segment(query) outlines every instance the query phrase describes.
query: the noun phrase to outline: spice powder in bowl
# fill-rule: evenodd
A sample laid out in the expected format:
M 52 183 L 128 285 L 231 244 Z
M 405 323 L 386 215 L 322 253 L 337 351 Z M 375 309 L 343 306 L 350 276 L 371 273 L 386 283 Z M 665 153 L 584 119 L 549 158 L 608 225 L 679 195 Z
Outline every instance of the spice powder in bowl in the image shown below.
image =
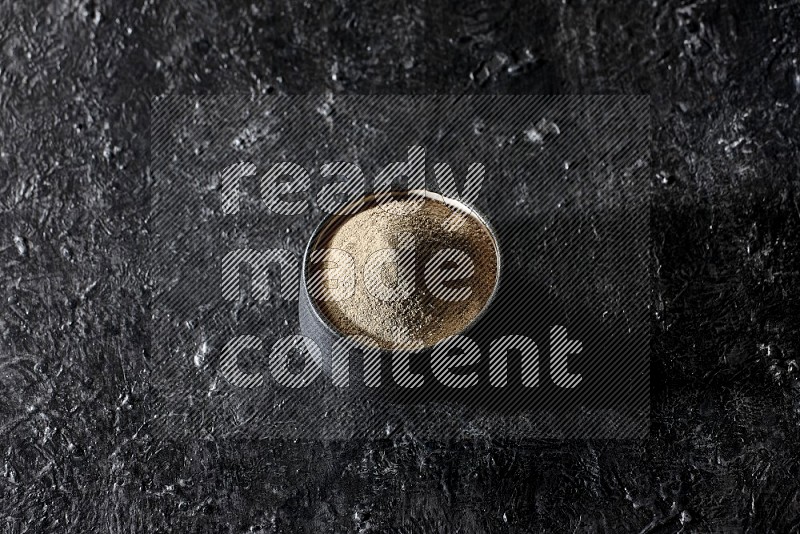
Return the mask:
M 496 240 L 486 223 L 461 203 L 424 191 L 412 191 L 394 195 L 389 201 L 379 205 L 374 195 L 364 198 L 356 211 L 333 217 L 319 232 L 313 246 L 308 272 L 314 303 L 320 313 L 334 329 L 346 336 L 364 336 L 379 348 L 426 348 L 467 328 L 485 309 L 496 289 L 499 272 L 499 253 Z

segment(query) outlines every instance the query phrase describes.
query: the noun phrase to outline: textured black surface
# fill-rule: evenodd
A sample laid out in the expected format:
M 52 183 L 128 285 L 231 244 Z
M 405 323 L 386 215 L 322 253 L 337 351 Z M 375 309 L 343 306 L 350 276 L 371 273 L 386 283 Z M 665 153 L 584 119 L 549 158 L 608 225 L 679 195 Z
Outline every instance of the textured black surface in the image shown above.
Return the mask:
M 794 0 L 761 2 L 454 2 L 416 6 L 379 0 L 365 5 L 277 2 L 269 6 L 199 2 L 3 2 L 0 8 L 0 262 L 4 304 L 0 316 L 0 524 L 9 532 L 303 531 L 622 532 L 788 532 L 800 530 L 800 384 L 797 353 L 800 340 L 800 220 L 798 134 L 800 119 L 800 5 Z M 147 372 L 150 287 L 144 263 L 151 182 L 148 171 L 149 97 L 166 91 L 285 93 L 326 92 L 647 93 L 653 102 L 653 233 L 655 245 L 653 309 L 652 424 L 650 437 L 643 442 L 481 442 L 430 444 L 398 432 L 379 442 L 324 444 L 294 442 L 158 444 L 149 433 Z

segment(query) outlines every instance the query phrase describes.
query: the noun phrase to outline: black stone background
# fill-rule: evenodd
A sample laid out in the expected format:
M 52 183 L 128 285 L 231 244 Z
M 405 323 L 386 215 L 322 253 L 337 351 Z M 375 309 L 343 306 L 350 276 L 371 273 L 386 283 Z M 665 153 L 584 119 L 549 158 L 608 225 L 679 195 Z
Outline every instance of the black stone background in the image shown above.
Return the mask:
M 0 529 L 15 532 L 778 532 L 800 532 L 800 382 L 797 351 L 800 336 L 800 222 L 798 134 L 800 91 L 800 4 L 795 0 L 566 2 L 465 1 L 418 4 L 396 1 L 317 3 L 285 0 L 263 5 L 198 1 L 4 1 L 0 5 L 0 276 L 3 294 L 0 328 Z M 148 432 L 149 288 L 145 255 L 152 181 L 148 169 L 149 97 L 171 91 L 200 94 L 239 91 L 259 93 L 645 93 L 652 97 L 654 279 L 651 434 L 645 441 L 485 442 L 426 443 L 399 431 L 378 442 L 159 442 Z

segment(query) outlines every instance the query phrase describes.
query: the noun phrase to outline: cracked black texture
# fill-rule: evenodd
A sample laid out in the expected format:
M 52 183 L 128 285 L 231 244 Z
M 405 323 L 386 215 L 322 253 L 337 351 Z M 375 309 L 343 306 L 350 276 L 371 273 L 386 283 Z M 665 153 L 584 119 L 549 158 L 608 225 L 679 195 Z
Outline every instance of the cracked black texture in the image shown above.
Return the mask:
M 41 1 L 0 3 L 0 253 L 3 299 L 0 326 L 0 524 L 7 532 L 311 531 L 440 532 L 800 532 L 800 355 L 800 131 L 800 4 L 791 0 L 708 2 L 499 2 L 477 1 L 410 4 L 396 1 L 315 3 L 286 0 L 270 3 Z M 149 97 L 167 92 L 326 93 L 642 93 L 651 95 L 653 188 L 652 429 L 644 442 L 514 442 L 424 443 L 401 431 L 367 443 L 230 442 L 160 443 L 149 433 L 147 377 L 150 287 L 143 257 L 147 247 L 151 179 L 148 169 Z

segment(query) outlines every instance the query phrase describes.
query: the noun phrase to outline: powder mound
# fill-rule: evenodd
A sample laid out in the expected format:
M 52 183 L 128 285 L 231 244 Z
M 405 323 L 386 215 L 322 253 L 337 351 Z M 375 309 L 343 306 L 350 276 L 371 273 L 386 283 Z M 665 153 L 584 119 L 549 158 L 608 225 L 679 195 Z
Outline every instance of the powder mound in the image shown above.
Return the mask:
M 460 333 L 480 314 L 493 294 L 497 282 L 499 261 L 496 242 L 486 225 L 477 217 L 465 211 L 457 204 L 422 195 L 408 194 L 385 205 L 378 205 L 372 197 L 365 200 L 360 210 L 350 215 L 334 218 L 321 232 L 314 246 L 315 250 L 338 249 L 349 254 L 355 262 L 354 290 L 349 298 L 334 297 L 333 287 L 343 281 L 322 273 L 331 265 L 320 262 L 309 266 L 309 272 L 319 273 L 325 281 L 315 295 L 315 301 L 324 317 L 338 330 L 346 335 L 366 337 L 381 348 L 408 347 L 428 347 L 447 337 Z M 377 262 L 372 255 L 388 250 L 395 250 L 394 261 Z M 461 217 L 461 225 L 453 225 L 454 215 Z M 368 266 L 377 264 L 381 267 L 376 274 Z M 383 287 L 383 293 L 373 289 L 377 282 Z M 412 204 L 419 207 L 411 213 Z

